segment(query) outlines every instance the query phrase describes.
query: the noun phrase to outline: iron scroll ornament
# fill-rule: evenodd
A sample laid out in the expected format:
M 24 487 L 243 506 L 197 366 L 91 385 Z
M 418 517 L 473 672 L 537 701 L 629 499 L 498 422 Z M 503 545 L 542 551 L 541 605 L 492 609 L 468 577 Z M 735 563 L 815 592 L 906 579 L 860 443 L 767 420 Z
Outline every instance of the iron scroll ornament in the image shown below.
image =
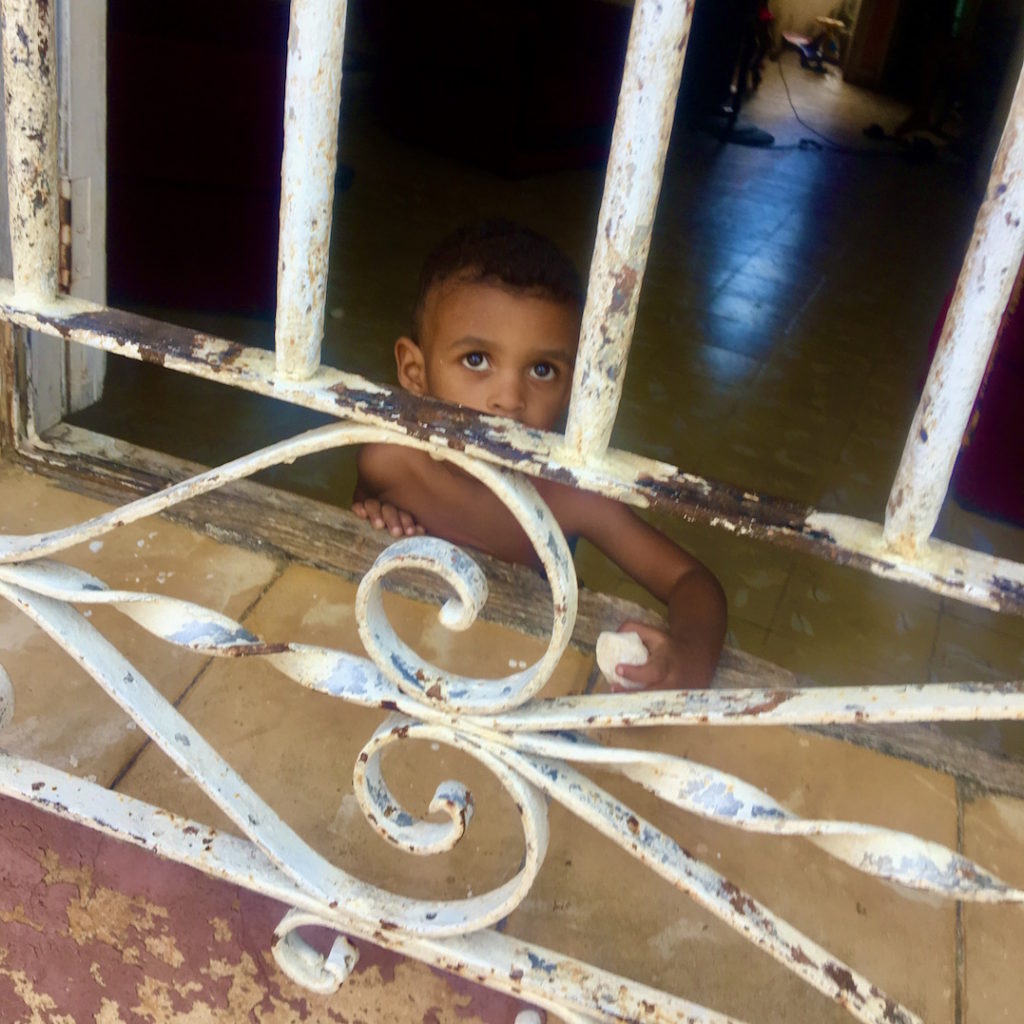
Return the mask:
M 348 919 L 388 923 L 406 935 L 445 939 L 485 930 L 512 911 L 529 891 L 548 846 L 546 798 L 557 800 L 827 995 L 842 1002 L 860 1021 L 915 1021 L 915 1016 L 685 851 L 573 768 L 574 763 L 602 764 L 632 778 L 670 804 L 737 827 L 782 835 L 803 835 L 850 865 L 875 876 L 953 898 L 1021 903 L 1024 895 L 952 851 L 901 833 L 853 823 L 804 821 L 741 780 L 677 757 L 599 746 L 583 735 L 590 709 L 600 705 L 602 726 L 636 724 L 641 708 L 663 708 L 664 694 L 619 694 L 620 713 L 609 712 L 607 696 L 534 701 L 569 643 L 576 612 L 576 581 L 568 548 L 557 524 L 529 481 L 456 452 L 436 450 L 429 443 L 373 427 L 342 424 L 311 431 L 64 531 L 0 539 L 0 593 L 19 606 L 75 657 L 292 882 L 323 905 L 322 924 L 343 930 L 329 909 L 343 905 Z M 524 527 L 546 571 L 552 590 L 554 618 L 549 644 L 537 663 L 500 680 L 477 681 L 444 673 L 399 641 L 385 615 L 379 592 L 388 573 L 407 565 L 436 573 L 454 592 L 438 614 L 446 628 L 466 629 L 486 601 L 486 582 L 467 554 L 437 538 L 408 538 L 386 548 L 359 586 L 356 611 L 360 634 L 373 662 L 344 652 L 299 644 L 266 644 L 236 621 L 185 601 L 140 592 L 111 590 L 87 573 L 50 561 L 48 556 L 269 466 L 320 450 L 373 441 L 407 444 L 446 458 L 490 487 Z M 512 795 L 521 816 L 527 854 L 517 874 L 492 891 L 463 900 L 436 902 L 408 899 L 361 882 L 319 856 L 283 823 L 203 739 L 72 606 L 109 603 L 159 638 L 208 656 L 261 656 L 301 685 L 367 706 L 396 709 L 368 742 L 354 769 L 355 792 L 363 811 L 386 840 L 422 856 L 454 847 L 471 821 L 472 802 L 464 786 L 454 780 L 440 784 L 428 811 L 444 814 L 446 821 L 420 820 L 398 805 L 383 779 L 378 756 L 384 748 L 412 735 L 460 748 L 481 762 Z M 726 1020 L 686 1003 L 685 1019 Z M 576 1007 L 586 1019 L 616 1019 L 593 1005 Z M 1024 694 L 1003 689 L 997 697 L 1020 704 Z M 312 971 L 311 985 L 334 984 Z M 0 710 L 10 710 L 9 694 L 0 694 Z M 737 694 L 708 695 L 726 701 Z

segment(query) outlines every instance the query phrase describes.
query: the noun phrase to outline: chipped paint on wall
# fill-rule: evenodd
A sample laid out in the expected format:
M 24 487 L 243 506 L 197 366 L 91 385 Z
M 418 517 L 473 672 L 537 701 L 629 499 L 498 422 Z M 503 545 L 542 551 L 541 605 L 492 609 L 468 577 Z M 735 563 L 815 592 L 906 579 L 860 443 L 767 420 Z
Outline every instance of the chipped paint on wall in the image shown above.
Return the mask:
M 513 1021 L 523 1003 L 362 943 L 359 966 L 340 991 L 328 998 L 309 994 L 281 973 L 270 951 L 272 931 L 284 912 L 278 903 L 166 861 L 14 801 L 0 799 L 0 1020 L 7 1024 L 234 1024 L 241 1020 L 267 1024 L 332 1024 L 387 1021 L 402 1024 Z

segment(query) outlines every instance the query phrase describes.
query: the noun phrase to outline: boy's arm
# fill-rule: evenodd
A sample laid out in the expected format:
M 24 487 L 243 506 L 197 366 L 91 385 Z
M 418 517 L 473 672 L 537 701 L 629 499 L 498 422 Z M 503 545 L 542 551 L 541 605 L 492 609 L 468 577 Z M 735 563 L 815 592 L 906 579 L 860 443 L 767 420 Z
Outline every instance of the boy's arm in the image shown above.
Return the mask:
M 716 577 L 704 565 L 634 513 L 631 509 L 610 498 L 558 486 L 547 496 L 557 517 L 572 532 L 579 532 L 668 608 L 668 633 L 642 623 L 625 622 L 620 629 L 637 631 L 651 655 L 646 663 L 638 666 L 620 665 L 617 671 L 639 687 L 669 689 L 706 687 L 711 681 L 724 642 L 727 610 L 724 592 Z

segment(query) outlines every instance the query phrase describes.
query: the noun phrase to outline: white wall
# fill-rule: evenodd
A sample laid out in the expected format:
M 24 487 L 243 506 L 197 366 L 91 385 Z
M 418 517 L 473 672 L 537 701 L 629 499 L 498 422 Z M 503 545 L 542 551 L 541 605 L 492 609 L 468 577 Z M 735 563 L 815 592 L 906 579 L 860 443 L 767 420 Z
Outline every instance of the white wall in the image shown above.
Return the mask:
M 769 0 L 769 6 L 775 16 L 777 31 L 790 31 L 806 34 L 813 34 L 814 20 L 817 16 L 831 16 L 842 4 L 842 0 Z M 847 2 L 845 6 L 855 13 L 860 0 L 856 3 Z
M 828 15 L 833 5 L 831 0 L 769 0 L 769 6 L 775 16 L 777 30 L 809 34 L 814 22 L 814 18 L 819 15 Z

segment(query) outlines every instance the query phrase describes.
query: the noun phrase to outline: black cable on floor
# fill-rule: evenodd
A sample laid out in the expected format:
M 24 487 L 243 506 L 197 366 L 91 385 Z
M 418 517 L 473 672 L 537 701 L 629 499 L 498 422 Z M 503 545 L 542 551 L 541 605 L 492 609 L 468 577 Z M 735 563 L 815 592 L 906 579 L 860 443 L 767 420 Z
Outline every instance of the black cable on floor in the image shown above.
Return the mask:
M 781 56 L 776 62 L 789 104 L 795 118 L 799 124 L 818 138 L 801 138 L 798 143 L 785 146 L 772 146 L 776 150 L 790 150 L 794 149 L 828 151 L 861 157 L 907 159 L 917 157 L 932 157 L 936 155 L 935 149 L 929 143 L 919 146 L 902 143 L 899 151 L 850 146 L 839 142 L 827 136 L 802 119 L 795 105 L 783 70 Z
M 863 154 L 870 153 L 874 155 L 878 152 L 861 147 L 849 147 L 842 143 L 830 138 L 803 120 L 796 108 L 782 66 L 782 61 L 781 57 L 776 61 L 782 83 L 790 106 L 795 118 L 800 125 L 826 143 L 831 148 L 839 152 Z M 804 147 L 799 148 L 816 148 L 814 147 Z M 800 140 L 801 144 L 806 140 Z

